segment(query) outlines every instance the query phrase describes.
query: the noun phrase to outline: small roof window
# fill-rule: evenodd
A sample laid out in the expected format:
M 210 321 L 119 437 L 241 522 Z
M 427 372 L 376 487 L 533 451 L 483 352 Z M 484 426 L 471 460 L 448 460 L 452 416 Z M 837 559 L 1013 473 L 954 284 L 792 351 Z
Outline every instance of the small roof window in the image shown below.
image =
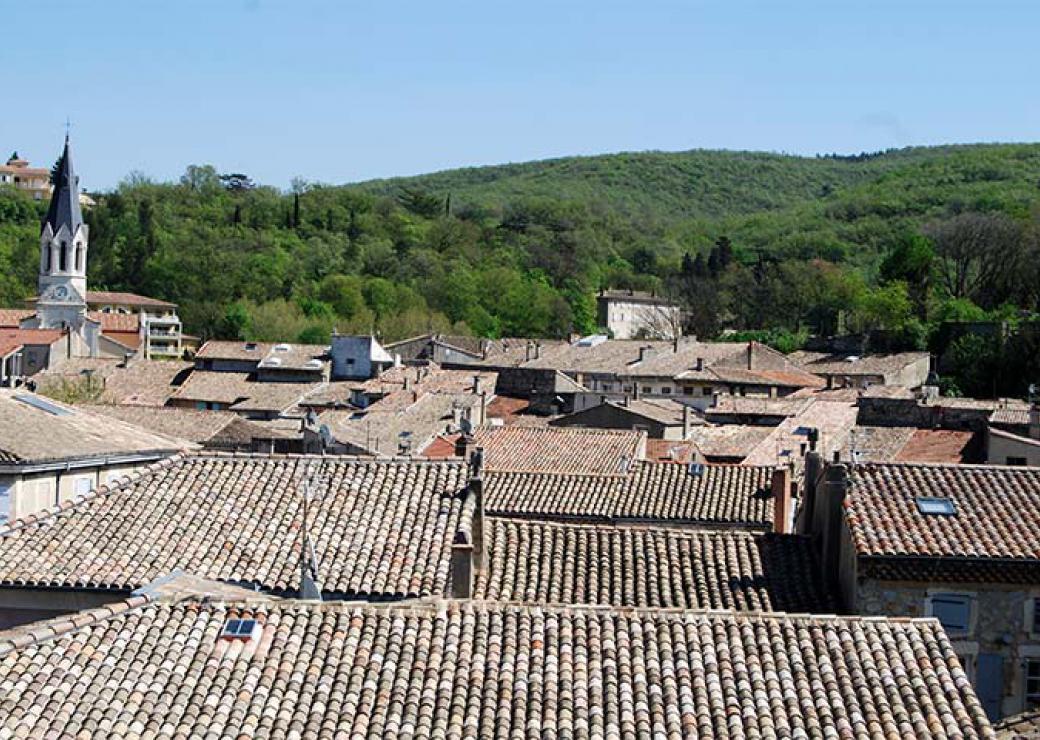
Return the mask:
M 919 512 L 926 515 L 951 516 L 956 514 L 956 506 L 952 499 L 945 497 L 917 497 L 916 502 Z
M 48 413 L 57 416 L 71 415 L 73 411 L 57 405 L 41 397 L 25 394 L 15 394 L 14 399 L 20 402 Z
M 256 619 L 229 619 L 225 624 L 220 637 L 227 639 L 238 639 L 247 640 L 252 638 L 257 629 L 258 623 Z
M 257 344 L 252 342 L 247 342 L 245 345 L 245 350 L 248 351 L 256 351 L 257 349 Z

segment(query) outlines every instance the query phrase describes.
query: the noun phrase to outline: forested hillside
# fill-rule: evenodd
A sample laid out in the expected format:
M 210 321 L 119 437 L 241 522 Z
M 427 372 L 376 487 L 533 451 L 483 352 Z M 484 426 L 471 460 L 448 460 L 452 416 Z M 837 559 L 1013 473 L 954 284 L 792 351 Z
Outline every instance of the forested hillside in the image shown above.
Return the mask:
M 745 152 L 632 153 L 466 169 L 338 187 L 298 181 L 292 194 L 255 184 L 245 174 L 222 175 L 209 166 L 190 166 L 178 183 L 157 183 L 132 175 L 113 192 L 95 194 L 99 204 L 86 215 L 91 229 L 89 279 L 93 288 L 135 291 L 178 302 L 187 330 L 200 335 L 294 340 L 323 338 L 333 326 L 343 331 L 377 331 L 389 339 L 433 329 L 496 335 L 561 335 L 595 330 L 594 293 L 600 287 L 633 287 L 671 292 L 691 305 L 691 330 L 705 337 L 726 330 L 766 330 L 790 343 L 812 331 L 886 329 L 921 347 L 941 318 L 1023 317 L 1037 310 L 1040 297 L 1040 144 L 916 148 L 850 157 L 805 158 Z M 35 290 L 39 206 L 13 190 L 0 191 L 0 303 L 14 306 Z

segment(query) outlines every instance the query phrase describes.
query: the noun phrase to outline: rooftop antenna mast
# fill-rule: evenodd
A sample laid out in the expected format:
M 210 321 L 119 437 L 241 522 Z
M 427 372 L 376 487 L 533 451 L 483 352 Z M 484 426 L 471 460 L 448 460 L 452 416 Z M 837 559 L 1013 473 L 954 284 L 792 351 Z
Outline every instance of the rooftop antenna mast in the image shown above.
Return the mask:
M 309 506 L 311 495 L 311 485 L 315 472 L 313 464 L 307 471 L 302 488 L 301 562 L 301 577 L 300 596 L 304 599 L 321 601 L 321 590 L 318 580 L 318 562 L 314 548 L 309 535 Z

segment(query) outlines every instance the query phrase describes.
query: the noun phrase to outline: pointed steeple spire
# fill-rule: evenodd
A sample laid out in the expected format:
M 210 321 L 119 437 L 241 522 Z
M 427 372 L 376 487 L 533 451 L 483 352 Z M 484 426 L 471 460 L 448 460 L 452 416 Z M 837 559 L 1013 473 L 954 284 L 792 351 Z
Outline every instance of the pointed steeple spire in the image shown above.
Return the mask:
M 51 198 L 44 224 L 50 224 L 55 235 L 63 225 L 67 226 L 69 234 L 74 234 L 83 221 L 80 207 L 79 198 L 78 178 L 74 171 L 71 154 L 71 147 L 68 133 L 66 133 L 64 149 L 56 171 Z

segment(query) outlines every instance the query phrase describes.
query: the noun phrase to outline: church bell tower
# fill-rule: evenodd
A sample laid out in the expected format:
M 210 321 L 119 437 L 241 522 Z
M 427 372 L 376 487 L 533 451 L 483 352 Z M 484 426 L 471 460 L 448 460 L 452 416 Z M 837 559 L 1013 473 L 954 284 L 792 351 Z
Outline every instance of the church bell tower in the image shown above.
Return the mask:
M 78 178 L 74 172 L 69 138 L 66 134 L 64 149 L 58 165 L 49 207 L 41 229 L 40 243 L 41 249 L 36 310 L 39 328 L 66 328 L 75 333 L 81 333 L 87 320 L 87 303 L 86 274 L 89 228 L 83 221 L 79 198 Z

